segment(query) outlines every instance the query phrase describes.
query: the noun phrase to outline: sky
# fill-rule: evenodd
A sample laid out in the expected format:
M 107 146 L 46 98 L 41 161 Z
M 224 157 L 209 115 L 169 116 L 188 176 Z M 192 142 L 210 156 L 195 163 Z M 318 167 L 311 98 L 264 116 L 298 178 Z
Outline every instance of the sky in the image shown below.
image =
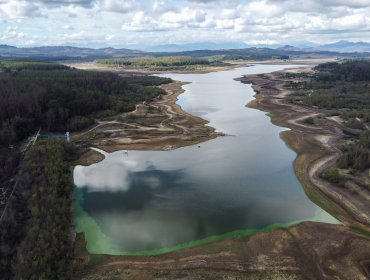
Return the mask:
M 328 43 L 340 40 L 361 41 L 370 41 L 370 0 L 221 0 L 101 0 L 0 0 L 0 44 L 8 44 L 22 47 L 50 45 L 72 45 L 84 47 L 120 47 L 134 45 L 146 45 L 179 44 L 201 42 L 243 42 L 249 45 L 257 45 L 261 44 L 274 45 L 297 44 L 301 42 Z

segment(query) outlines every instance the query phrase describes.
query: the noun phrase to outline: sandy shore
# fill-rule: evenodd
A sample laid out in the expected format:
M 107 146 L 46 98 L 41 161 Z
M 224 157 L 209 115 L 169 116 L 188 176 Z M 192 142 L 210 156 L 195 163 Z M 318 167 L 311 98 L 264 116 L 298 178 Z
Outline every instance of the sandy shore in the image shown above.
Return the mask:
M 271 74 L 252 75 L 237 79 L 245 83 L 252 83 L 254 88 L 257 93 L 254 100 L 246 106 L 269 112 L 273 123 L 280 126 L 289 128 L 290 130 L 282 132 L 281 137 L 298 155 L 294 163 L 295 172 L 307 195 L 315 202 L 345 224 L 350 226 L 354 226 L 365 230 L 370 231 L 370 218 L 369 195 L 367 190 L 359 187 L 354 192 L 338 186 L 329 183 L 321 179 L 318 175 L 334 165 L 341 154 L 339 147 L 342 142 L 343 135 L 341 127 L 337 122 L 328 118 L 320 125 L 312 126 L 303 122 L 306 117 L 323 115 L 323 110 L 316 109 L 292 104 L 288 104 L 285 100 L 291 92 L 283 87 L 285 81 L 281 80 L 276 72 Z M 286 70 L 294 72 L 301 71 L 310 71 L 310 68 Z

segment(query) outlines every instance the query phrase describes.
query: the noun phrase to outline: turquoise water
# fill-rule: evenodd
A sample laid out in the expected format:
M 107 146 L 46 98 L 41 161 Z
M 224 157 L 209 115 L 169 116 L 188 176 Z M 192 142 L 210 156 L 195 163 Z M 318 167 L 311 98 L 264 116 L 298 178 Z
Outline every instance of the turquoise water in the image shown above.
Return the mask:
M 136 253 L 143 254 L 152 254 L 165 252 L 218 239 L 226 236 L 247 235 L 259 230 L 267 230 L 279 226 L 285 226 L 305 220 L 310 220 L 336 223 L 336 220 L 309 200 L 304 193 L 294 174 L 293 164 L 296 154 L 286 146 L 278 134 L 285 129 L 272 125 L 268 116 L 263 112 L 245 107 L 254 94 L 251 86 L 233 80 L 243 75 L 276 71 L 289 66 L 273 65 L 260 65 L 207 74 L 164 74 L 172 79 L 191 83 L 184 86 L 185 93 L 181 95 L 181 106 L 186 111 L 210 121 L 210 126 L 231 136 L 222 137 L 197 145 L 169 151 L 129 151 L 128 155 L 122 152 L 109 153 L 102 162 L 87 167 L 77 166 L 74 171 L 74 179 L 76 187 L 75 219 L 77 230 L 85 232 L 88 250 L 93 253 L 120 254 Z

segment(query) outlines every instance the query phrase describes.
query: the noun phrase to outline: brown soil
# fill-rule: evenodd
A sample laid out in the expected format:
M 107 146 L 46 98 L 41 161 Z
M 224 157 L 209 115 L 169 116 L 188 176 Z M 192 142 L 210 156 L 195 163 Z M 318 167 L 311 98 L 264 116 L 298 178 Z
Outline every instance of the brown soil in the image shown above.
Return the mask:
M 168 254 L 153 257 L 107 256 L 94 256 L 94 265 L 82 273 L 81 279 L 223 279 L 338 279 L 349 279 L 354 280 L 369 279 L 370 259 L 370 238 L 354 232 L 343 226 L 307 222 L 285 229 L 278 229 L 265 233 L 258 233 L 252 236 L 228 239 Z
M 105 157 L 103 154 L 90 149 L 87 152 L 83 153 L 81 157 L 76 161 L 71 163 L 72 166 L 78 165 L 87 166 L 102 161 Z

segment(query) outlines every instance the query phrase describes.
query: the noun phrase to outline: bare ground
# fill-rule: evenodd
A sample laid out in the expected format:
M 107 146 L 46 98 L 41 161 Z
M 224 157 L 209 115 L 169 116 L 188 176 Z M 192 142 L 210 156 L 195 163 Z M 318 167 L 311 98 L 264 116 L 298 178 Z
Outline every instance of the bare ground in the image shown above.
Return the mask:
M 343 226 L 309 222 L 307 222 L 285 229 L 276 229 L 271 232 L 259 233 L 249 237 L 242 237 L 224 240 L 159 256 L 140 257 L 128 256 L 100 256 L 94 261 L 98 263 L 81 273 L 81 279 L 89 280 L 96 279 L 262 279 L 349 279 L 354 280 L 369 279 L 370 259 L 370 238 L 354 232 Z

